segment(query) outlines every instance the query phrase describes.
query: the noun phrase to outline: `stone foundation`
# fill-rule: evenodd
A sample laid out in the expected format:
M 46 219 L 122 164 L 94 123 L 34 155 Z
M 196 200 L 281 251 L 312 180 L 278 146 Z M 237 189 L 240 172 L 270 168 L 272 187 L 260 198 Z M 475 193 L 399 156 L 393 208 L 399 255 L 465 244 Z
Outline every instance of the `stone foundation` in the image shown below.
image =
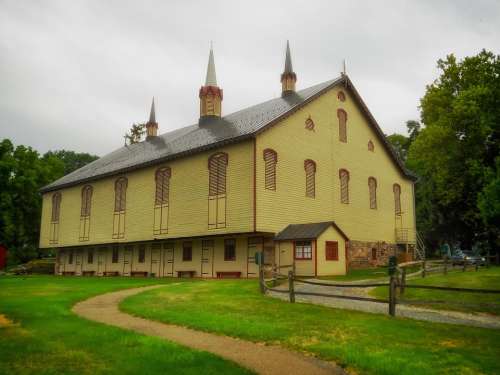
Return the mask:
M 397 244 L 392 244 L 378 241 L 373 242 L 350 240 L 348 247 L 348 268 L 367 268 L 387 265 L 389 256 L 395 255 L 397 256 L 401 251 Z

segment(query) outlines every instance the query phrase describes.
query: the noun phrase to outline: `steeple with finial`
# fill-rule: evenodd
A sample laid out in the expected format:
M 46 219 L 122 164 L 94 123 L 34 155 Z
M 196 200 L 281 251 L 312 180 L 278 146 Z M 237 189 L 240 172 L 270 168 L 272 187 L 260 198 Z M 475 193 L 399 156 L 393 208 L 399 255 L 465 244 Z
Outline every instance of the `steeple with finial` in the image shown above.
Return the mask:
M 153 98 L 150 112 L 150 116 L 148 121 L 146 124 L 146 132 L 147 138 L 157 136 L 158 130 L 158 123 L 156 122 L 155 109 L 155 105 L 154 98 Z
M 287 41 L 286 50 L 285 64 L 284 71 L 281 75 L 282 91 L 283 96 L 287 94 L 295 91 L 295 84 L 297 79 L 294 71 L 293 70 L 290 50 L 289 41 Z
M 213 49 L 211 44 L 208 62 L 205 85 L 201 87 L 199 92 L 200 104 L 200 121 L 208 118 L 221 117 L 221 103 L 223 99 L 223 90 L 218 87 L 216 77 Z

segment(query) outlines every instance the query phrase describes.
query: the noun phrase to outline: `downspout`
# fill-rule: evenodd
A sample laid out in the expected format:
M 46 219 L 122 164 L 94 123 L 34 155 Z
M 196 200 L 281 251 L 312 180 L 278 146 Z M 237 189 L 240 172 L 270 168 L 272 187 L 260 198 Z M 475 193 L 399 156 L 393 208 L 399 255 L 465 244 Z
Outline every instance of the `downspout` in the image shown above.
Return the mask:
M 254 137 L 253 140 L 253 231 L 255 234 L 257 225 L 256 224 L 256 212 L 257 214 L 256 205 L 256 137 Z

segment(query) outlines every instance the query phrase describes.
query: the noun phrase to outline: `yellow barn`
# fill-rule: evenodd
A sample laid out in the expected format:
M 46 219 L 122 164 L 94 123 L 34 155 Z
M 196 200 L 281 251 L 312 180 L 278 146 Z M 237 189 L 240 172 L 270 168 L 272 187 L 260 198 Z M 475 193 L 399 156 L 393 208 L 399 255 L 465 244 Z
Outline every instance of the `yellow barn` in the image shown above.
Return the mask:
M 198 277 L 211 278 L 258 276 L 255 253 L 263 251 L 266 264 L 294 265 L 299 276 L 343 275 L 348 268 L 385 264 L 389 255 L 417 256 L 414 198 L 414 176 L 403 166 L 347 75 L 298 91 L 288 43 L 284 71 L 281 76 L 282 93 L 279 97 L 222 117 L 223 90 L 217 86 L 213 53 L 210 49 L 206 81 L 199 91 L 200 119 L 194 124 L 159 136 L 153 101 L 144 141 L 122 147 L 44 187 L 40 247 L 57 249 L 56 274 Z

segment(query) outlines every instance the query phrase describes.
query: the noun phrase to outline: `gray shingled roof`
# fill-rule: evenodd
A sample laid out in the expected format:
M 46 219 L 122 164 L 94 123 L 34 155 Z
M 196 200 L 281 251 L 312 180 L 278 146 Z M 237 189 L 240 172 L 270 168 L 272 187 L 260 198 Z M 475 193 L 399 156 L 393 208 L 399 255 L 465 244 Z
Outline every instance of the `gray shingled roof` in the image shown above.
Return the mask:
M 339 78 L 321 83 L 312 87 L 258 104 L 220 118 L 208 118 L 199 123 L 172 131 L 146 140 L 138 143 L 122 147 L 71 173 L 42 188 L 42 193 L 108 176 L 126 172 L 162 162 L 189 154 L 217 147 L 224 144 L 236 142 L 253 137 L 256 133 L 277 122 L 336 85 L 343 83 L 350 86 L 352 85 L 345 74 Z M 408 178 L 413 178 L 412 174 L 406 170 L 386 141 L 385 137 L 376 122 L 374 128 L 379 134 L 397 164 Z M 373 117 L 368 113 L 370 119 L 374 121 Z
M 332 221 L 327 222 L 312 223 L 302 224 L 290 224 L 283 230 L 276 235 L 274 239 L 279 241 L 288 240 L 311 239 L 315 239 L 319 237 L 329 226 L 334 226 L 347 241 L 349 239 L 342 230 Z

